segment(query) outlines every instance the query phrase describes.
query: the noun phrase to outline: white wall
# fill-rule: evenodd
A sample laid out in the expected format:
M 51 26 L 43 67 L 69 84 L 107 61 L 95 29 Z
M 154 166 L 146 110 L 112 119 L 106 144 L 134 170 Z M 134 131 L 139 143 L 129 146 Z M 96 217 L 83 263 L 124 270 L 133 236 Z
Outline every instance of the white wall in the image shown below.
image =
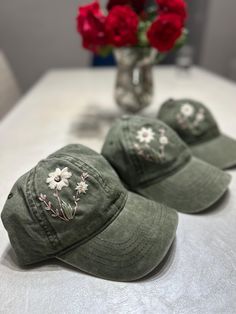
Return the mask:
M 48 69 L 54 67 L 72 67 L 83 66 L 89 64 L 90 55 L 81 48 L 80 39 L 76 32 L 76 25 L 75 18 L 77 11 L 78 3 L 85 3 L 89 1 L 77 0 L 0 0 L 0 47 L 5 53 L 10 63 L 23 90 L 28 88 Z
M 211 0 L 210 2 L 204 35 L 200 61 L 201 65 L 215 72 L 228 77 L 232 71 L 233 64 L 235 63 L 236 53 L 236 0 Z

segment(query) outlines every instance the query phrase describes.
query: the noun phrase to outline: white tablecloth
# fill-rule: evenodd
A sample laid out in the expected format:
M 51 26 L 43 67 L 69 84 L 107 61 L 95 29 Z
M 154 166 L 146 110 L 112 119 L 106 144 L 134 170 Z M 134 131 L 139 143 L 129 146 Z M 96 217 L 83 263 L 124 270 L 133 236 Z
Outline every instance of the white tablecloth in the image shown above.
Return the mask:
M 5 230 L 0 222 L 0 313 L 8 314 L 77 313 L 167 313 L 194 314 L 219 313 L 236 314 L 236 173 L 232 170 L 233 179 L 229 192 L 215 208 L 203 214 L 193 216 L 180 214 L 179 224 L 176 240 L 171 251 L 161 268 L 150 277 L 134 283 L 122 283 L 107 281 L 90 276 L 58 263 L 43 264 L 29 269 L 21 269 L 16 263 Z M 15 180 L 40 160 L 55 150 L 69 143 L 79 142 L 99 151 L 109 122 L 98 117 L 118 115 L 119 111 L 115 106 L 112 93 L 115 77 L 115 70 L 71 70 L 63 69 L 49 72 L 41 80 L 22 100 L 19 104 L 0 124 L 0 208 L 2 208 L 6 198 Z M 232 83 L 195 67 L 189 74 L 182 74 L 172 67 L 158 67 L 154 72 L 156 92 L 152 106 L 146 110 L 147 114 L 156 115 L 159 104 L 169 97 L 192 97 L 204 102 L 211 108 L 223 131 L 229 135 L 236 136 L 236 85 Z M 96 130 L 89 131 L 86 122 L 97 126 Z

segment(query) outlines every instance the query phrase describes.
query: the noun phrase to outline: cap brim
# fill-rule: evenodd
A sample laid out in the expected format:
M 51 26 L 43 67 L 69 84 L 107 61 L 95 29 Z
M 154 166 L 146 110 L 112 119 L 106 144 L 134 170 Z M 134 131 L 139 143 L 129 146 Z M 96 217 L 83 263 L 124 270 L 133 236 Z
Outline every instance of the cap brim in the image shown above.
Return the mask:
M 225 135 L 220 135 L 220 136 L 210 141 L 205 142 L 197 145 L 190 146 L 194 156 L 195 156 L 221 169 L 228 169 L 236 166 L 236 140 L 233 139 Z
M 174 174 L 161 181 L 138 190 L 139 193 L 153 200 L 164 203 L 173 208 L 181 212 L 188 213 L 195 213 L 200 212 L 208 208 L 221 198 L 226 191 L 231 180 L 231 176 L 219 169 L 206 163 L 205 162 L 193 157 L 184 167 Z
M 99 234 L 84 244 L 73 248 L 70 251 L 56 257 L 58 259 L 83 271 L 105 279 L 120 281 L 132 281 L 141 278 L 152 271 L 164 258 L 174 239 L 178 221 L 177 213 L 173 210 L 163 205 L 153 202 L 133 193 L 129 193 L 125 207 L 111 224 Z

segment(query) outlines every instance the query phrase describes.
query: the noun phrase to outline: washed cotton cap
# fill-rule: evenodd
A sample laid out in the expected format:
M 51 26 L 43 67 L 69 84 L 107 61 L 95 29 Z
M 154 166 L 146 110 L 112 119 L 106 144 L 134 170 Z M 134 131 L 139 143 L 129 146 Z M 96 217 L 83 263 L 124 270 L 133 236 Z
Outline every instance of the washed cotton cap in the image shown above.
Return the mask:
M 158 114 L 158 119 L 163 121 L 176 131 L 186 144 L 191 148 L 193 155 L 221 169 L 227 169 L 236 166 L 236 140 L 233 139 L 221 133 L 216 121 L 210 111 L 200 102 L 189 99 L 183 99 L 177 100 L 169 99 L 162 105 Z
M 186 213 L 196 213 L 204 210 L 217 201 L 226 191 L 231 179 L 230 175 L 192 156 L 190 151 L 186 145 L 173 130 L 164 123 L 156 119 L 137 116 L 127 117 L 117 120 L 117 121 L 110 130 L 108 134 L 102 150 L 102 153 L 115 169 L 124 183 L 130 190 L 138 193 L 150 199 L 167 204 L 169 206 Z
M 102 278 L 120 281 L 130 281 L 138 279 L 149 273 L 161 262 L 171 245 L 175 236 L 178 218 L 175 211 L 163 205 L 153 202 L 133 193 L 128 193 L 121 183 L 118 177 L 110 165 L 101 155 L 82 145 L 69 145 L 51 155 L 46 159 L 39 162 L 37 166 L 23 176 L 17 181 L 9 195 L 2 213 L 2 221 L 8 232 L 11 243 L 20 263 L 26 265 L 49 259 L 56 258 L 83 271 Z

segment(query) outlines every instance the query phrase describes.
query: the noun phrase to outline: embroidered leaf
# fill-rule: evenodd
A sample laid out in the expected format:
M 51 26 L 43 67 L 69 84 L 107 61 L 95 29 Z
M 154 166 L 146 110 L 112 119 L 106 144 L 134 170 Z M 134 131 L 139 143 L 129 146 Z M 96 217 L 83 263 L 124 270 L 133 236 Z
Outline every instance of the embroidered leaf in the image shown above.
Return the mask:
M 73 219 L 73 218 L 74 214 L 73 216 L 74 211 L 71 205 L 66 203 L 66 202 L 62 200 L 62 208 L 66 217 L 66 218 L 70 220 Z
M 82 181 L 84 181 L 89 177 L 88 173 L 82 173 L 81 178 Z

